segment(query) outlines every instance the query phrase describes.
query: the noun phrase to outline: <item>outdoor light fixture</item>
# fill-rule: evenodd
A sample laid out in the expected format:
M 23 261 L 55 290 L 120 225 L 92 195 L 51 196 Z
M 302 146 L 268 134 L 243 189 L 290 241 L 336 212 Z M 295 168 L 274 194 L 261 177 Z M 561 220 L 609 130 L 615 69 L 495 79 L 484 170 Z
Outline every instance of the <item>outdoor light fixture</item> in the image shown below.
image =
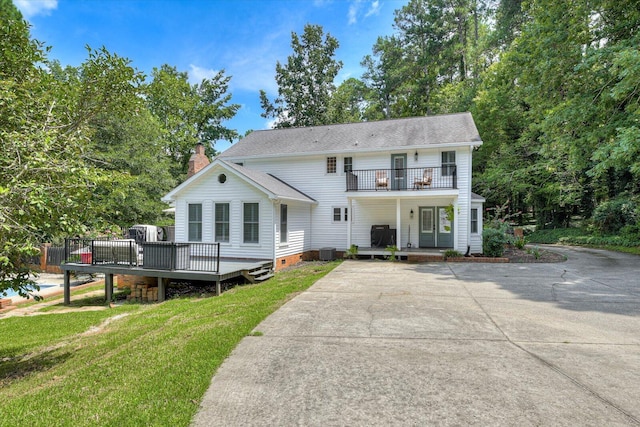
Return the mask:
M 418 159 L 418 153 L 416 149 L 414 156 L 414 159 L 417 163 Z
M 410 217 L 412 220 L 414 216 L 414 212 L 412 208 L 410 211 Z

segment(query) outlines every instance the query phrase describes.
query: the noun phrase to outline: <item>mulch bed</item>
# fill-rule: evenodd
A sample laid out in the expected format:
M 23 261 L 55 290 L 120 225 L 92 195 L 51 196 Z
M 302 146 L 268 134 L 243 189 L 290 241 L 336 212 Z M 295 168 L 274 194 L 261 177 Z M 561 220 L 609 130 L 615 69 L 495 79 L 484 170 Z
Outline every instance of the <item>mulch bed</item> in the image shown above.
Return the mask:
M 514 247 L 510 247 L 505 250 L 504 257 L 508 258 L 510 263 L 549 263 L 562 262 L 566 261 L 566 257 L 563 255 L 544 248 L 530 246 L 521 250 Z M 535 254 L 537 248 L 538 258 Z

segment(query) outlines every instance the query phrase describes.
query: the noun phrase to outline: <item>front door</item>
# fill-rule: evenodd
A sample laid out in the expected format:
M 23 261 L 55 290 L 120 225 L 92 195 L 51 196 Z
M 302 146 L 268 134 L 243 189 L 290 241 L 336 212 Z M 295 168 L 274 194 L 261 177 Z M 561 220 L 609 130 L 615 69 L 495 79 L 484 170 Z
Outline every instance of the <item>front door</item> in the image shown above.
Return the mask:
M 452 221 L 448 217 L 446 207 L 419 207 L 419 247 L 424 248 L 452 248 L 454 245 L 454 233 Z
M 452 220 L 448 217 L 447 208 L 443 207 L 437 207 L 438 212 L 436 220 L 437 222 L 437 234 L 436 232 L 437 247 L 442 248 L 452 248 L 454 245 L 454 233 Z
M 392 190 L 406 190 L 406 174 L 407 154 L 392 154 L 391 157 L 392 179 Z
M 424 248 L 436 247 L 435 232 L 435 207 L 421 207 L 419 210 L 419 247 Z

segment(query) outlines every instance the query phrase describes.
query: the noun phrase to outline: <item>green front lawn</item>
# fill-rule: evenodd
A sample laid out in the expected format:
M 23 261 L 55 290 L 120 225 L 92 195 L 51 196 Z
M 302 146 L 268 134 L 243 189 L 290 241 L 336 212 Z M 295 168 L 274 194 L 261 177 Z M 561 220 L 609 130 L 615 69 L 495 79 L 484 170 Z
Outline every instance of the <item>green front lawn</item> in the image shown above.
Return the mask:
M 62 313 L 0 319 L 0 426 L 81 426 L 85 425 L 104 426 L 187 426 L 196 412 L 200 401 L 218 367 L 242 338 L 248 335 L 267 316 L 297 293 L 303 291 L 334 268 L 339 263 L 313 264 L 279 273 L 264 284 L 237 287 L 218 297 L 173 299 L 160 304 L 128 304 L 101 311 Z

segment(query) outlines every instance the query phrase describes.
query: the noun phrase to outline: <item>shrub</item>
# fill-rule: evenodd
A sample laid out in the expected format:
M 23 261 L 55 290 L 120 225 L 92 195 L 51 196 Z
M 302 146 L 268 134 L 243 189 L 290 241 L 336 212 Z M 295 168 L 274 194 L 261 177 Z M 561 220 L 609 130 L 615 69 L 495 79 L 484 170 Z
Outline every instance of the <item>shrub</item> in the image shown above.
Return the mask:
M 536 246 L 527 250 L 527 253 L 532 254 L 534 255 L 535 259 L 539 259 L 541 255 L 540 249 Z
M 513 245 L 518 249 L 522 250 L 525 246 L 527 242 L 525 237 L 518 237 L 513 239 Z
M 595 210 L 592 218 L 595 229 L 603 234 L 619 232 L 623 227 L 636 224 L 638 207 L 635 201 L 625 196 L 620 197 L 601 203 Z
M 459 251 L 451 249 L 444 251 L 444 257 L 445 259 L 452 258 L 457 258 L 462 257 L 462 255 Z
M 509 242 L 506 236 L 503 231 L 493 228 L 485 228 L 483 231 L 483 251 L 484 255 L 491 257 L 501 257 L 504 252 L 504 245 Z

